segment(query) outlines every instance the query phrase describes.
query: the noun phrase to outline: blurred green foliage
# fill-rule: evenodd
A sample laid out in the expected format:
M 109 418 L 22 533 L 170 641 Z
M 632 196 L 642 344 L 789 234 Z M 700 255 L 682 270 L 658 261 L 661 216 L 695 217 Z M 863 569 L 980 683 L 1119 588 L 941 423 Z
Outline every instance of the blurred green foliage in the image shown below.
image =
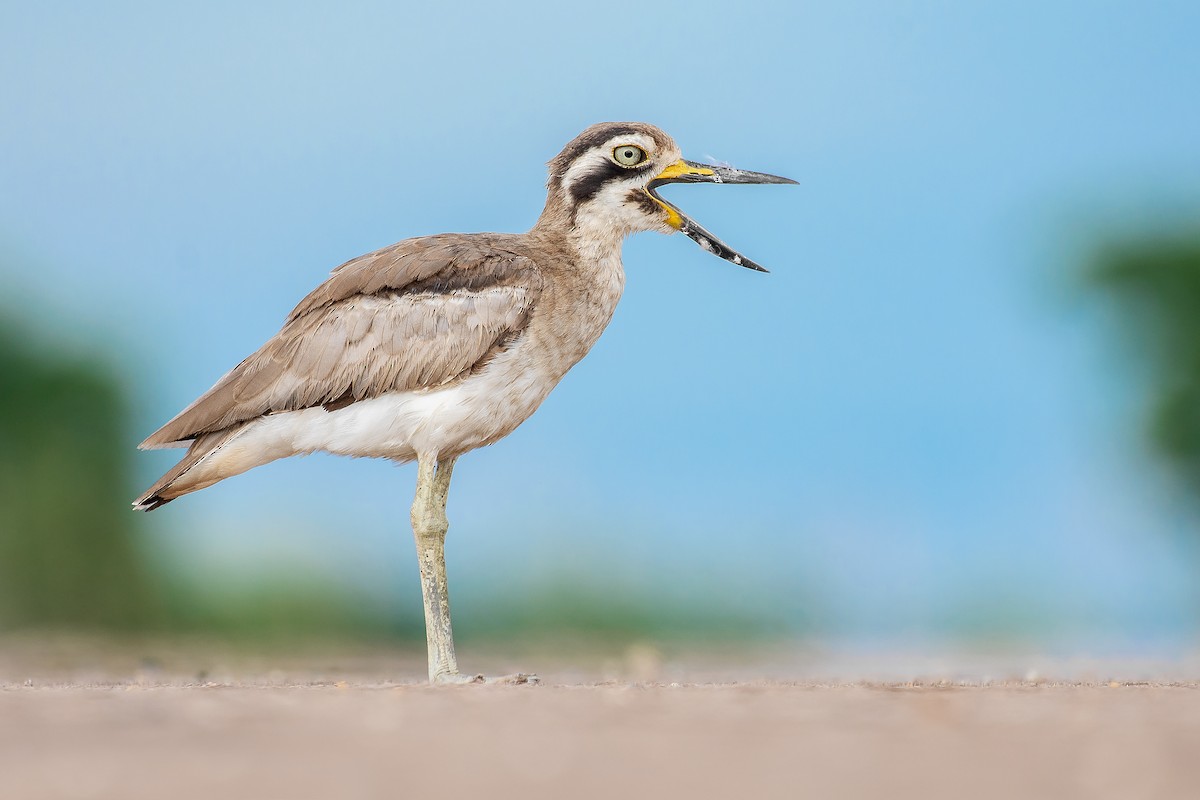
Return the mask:
M 47 345 L 15 323 L 0 321 L 0 629 L 54 629 L 184 633 L 215 632 L 225 636 L 256 639 L 335 634 L 370 638 L 394 636 L 417 638 L 412 623 L 398 624 L 358 605 L 343 588 L 325 581 L 291 577 L 265 579 L 250 591 L 233 591 L 221 586 L 159 573 L 138 546 L 141 517 L 129 509 L 135 491 L 130 470 L 134 439 L 127 428 L 128 405 L 112 368 L 87 351 L 67 352 Z
M 1088 276 L 1115 300 L 1150 378 L 1152 403 L 1147 429 L 1153 446 L 1186 485 L 1191 496 L 1200 502 L 1200 228 L 1171 235 L 1133 238 L 1100 249 Z
M 84 355 L 67 355 L 33 342 L 10 323 L 0 322 L 0 624 L 6 627 L 64 626 L 139 629 L 155 623 L 161 609 L 153 600 L 153 590 L 140 564 L 128 509 L 119 500 L 129 494 L 124 399 L 107 369 Z
M 257 644 L 312 638 L 367 641 L 378 640 L 425 644 L 425 636 L 419 599 L 414 614 L 401 614 L 412 609 L 384 609 L 366 602 L 350 588 L 322 575 L 281 572 L 258 575 L 252 585 L 225 585 L 210 574 L 175 575 L 164 591 L 170 631 L 174 633 L 215 633 L 228 640 L 252 641 Z
M 794 633 L 774 610 L 762 607 L 733 609 L 719 606 L 707 597 L 703 586 L 673 584 L 669 597 L 659 588 L 616 582 L 601 583 L 586 576 L 560 576 L 527 582 L 518 593 L 458 605 L 455 630 L 464 641 L 519 638 L 586 640 L 599 644 L 624 644 L 637 641 L 704 643 L 713 641 L 730 642 L 762 641 Z

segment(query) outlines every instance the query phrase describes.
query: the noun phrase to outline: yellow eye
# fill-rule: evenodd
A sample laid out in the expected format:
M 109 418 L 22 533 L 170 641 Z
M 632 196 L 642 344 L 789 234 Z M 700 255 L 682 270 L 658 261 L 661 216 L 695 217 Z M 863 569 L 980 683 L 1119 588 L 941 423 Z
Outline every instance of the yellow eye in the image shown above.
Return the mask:
M 640 147 L 635 145 L 621 145 L 613 149 L 613 159 L 620 165 L 626 167 L 632 167 L 640 164 L 648 158 L 646 151 Z

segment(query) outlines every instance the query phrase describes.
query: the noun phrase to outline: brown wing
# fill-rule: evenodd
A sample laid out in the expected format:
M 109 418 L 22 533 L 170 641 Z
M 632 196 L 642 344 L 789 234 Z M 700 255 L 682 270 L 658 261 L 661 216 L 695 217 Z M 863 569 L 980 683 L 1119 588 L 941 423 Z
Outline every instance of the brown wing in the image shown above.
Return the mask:
M 434 387 L 453 381 L 523 329 L 542 288 L 542 276 L 533 262 L 502 247 L 503 237 L 483 235 L 446 235 L 402 242 L 344 264 L 292 311 L 281 331 L 180 414 L 145 440 L 141 448 L 180 446 L 197 437 L 269 413 L 326 405 L 334 408 L 389 392 Z

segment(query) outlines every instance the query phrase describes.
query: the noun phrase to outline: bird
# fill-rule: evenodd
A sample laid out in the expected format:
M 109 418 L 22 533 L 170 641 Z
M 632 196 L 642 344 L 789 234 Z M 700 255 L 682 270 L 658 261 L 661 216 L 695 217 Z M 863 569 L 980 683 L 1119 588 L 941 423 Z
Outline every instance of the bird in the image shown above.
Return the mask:
M 291 311 L 279 332 L 139 445 L 139 449 L 187 448 L 181 460 L 132 503 L 135 510 L 150 511 L 230 477 L 281 458 L 317 452 L 417 463 L 417 483 L 411 511 L 425 615 L 429 681 L 436 684 L 537 682 L 536 675 L 521 673 L 489 679 L 459 670 L 452 634 L 444 545 L 449 525 L 446 510 L 453 467 L 461 455 L 505 438 L 534 413 L 563 376 L 589 352 L 611 320 L 624 288 L 622 242 L 636 232 L 684 233 L 711 254 L 756 272 L 768 271 L 722 242 L 658 193 L 657 188 L 671 183 L 794 184 L 789 178 L 685 160 L 675 141 L 658 127 L 642 122 L 603 122 L 588 127 L 548 162 L 547 199 L 541 215 L 527 233 L 449 233 L 408 239 L 345 262 Z

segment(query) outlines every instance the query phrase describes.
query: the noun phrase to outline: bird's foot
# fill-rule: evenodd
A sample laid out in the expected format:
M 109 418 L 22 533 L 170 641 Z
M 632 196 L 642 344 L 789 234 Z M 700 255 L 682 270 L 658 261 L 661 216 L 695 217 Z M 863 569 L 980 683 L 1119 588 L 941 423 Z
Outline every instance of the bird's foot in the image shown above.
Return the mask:
M 455 672 L 457 673 L 443 673 L 434 677 L 430 682 L 436 685 L 454 685 L 475 684 L 498 685 L 536 685 L 542 682 L 536 674 L 520 673 L 491 677 L 487 677 L 481 674 L 467 674 Z

